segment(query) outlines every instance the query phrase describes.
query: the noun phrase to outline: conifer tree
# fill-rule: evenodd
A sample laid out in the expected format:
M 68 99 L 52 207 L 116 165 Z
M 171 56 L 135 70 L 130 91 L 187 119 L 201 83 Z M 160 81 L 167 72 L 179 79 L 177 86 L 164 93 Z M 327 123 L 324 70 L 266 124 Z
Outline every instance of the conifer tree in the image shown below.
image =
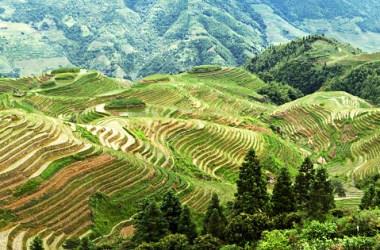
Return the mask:
M 326 168 L 319 168 L 316 173 L 315 178 L 310 187 L 310 198 L 307 204 L 308 211 L 311 216 L 318 218 L 322 217 L 327 214 L 329 210 L 335 207 L 333 190 Z
M 133 241 L 137 243 L 148 242 L 158 242 L 161 238 L 165 236 L 168 230 L 168 224 L 165 220 L 162 212 L 159 208 L 156 202 L 148 202 L 143 205 L 140 211 L 134 220 L 134 225 L 136 230 L 134 236 Z
M 314 169 L 313 164 L 310 159 L 311 158 L 307 157 L 302 164 L 296 177 L 294 185 L 294 190 L 296 197 L 297 205 L 300 210 L 305 210 L 306 208 L 306 204 L 309 200 L 311 183 L 313 182 L 314 178 Z
M 223 211 L 222 205 L 221 207 L 220 203 L 219 198 L 217 194 L 215 192 L 212 196 L 211 200 L 206 212 L 204 220 L 204 224 L 207 224 L 209 220 L 214 209 L 217 209 L 219 215 L 221 219 L 224 224 L 227 224 L 227 221 Z
M 265 176 L 262 171 L 260 162 L 256 155 L 255 151 L 253 149 L 248 152 L 245 158 L 245 160 L 241 166 L 240 169 L 239 177 L 237 181 L 237 192 L 235 195 L 236 200 L 235 203 L 235 208 L 238 213 L 242 213 L 253 214 L 259 212 L 263 212 L 267 213 L 269 206 L 269 197 L 267 191 L 267 181 Z
M 178 198 L 172 190 L 169 190 L 165 195 L 161 206 L 161 210 L 163 214 L 164 218 L 168 223 L 169 227 L 169 231 L 173 234 L 177 233 L 179 221 L 182 210 L 181 204 Z
M 224 235 L 224 232 L 226 225 L 222 220 L 222 219 L 219 214 L 219 211 L 215 208 L 214 208 L 207 223 L 204 226 L 204 230 L 207 234 L 211 234 L 211 235 L 220 239 L 222 239 Z
M 30 250 L 42 250 L 44 249 L 42 240 L 41 239 L 38 235 L 37 237 L 35 237 L 31 243 L 30 248 Z
M 366 191 L 365 191 L 361 201 L 361 204 L 359 206 L 361 210 L 365 210 L 370 208 L 372 205 L 375 195 L 375 189 L 374 185 L 371 184 Z
M 294 192 L 292 185 L 291 178 L 289 172 L 286 168 L 282 168 L 277 180 L 274 186 L 272 198 L 272 203 L 273 209 L 272 211 L 273 215 L 277 215 L 283 213 L 288 213 L 295 212 L 296 210 L 296 200 Z
M 186 235 L 190 243 L 192 244 L 195 238 L 197 238 L 196 224 L 195 223 L 191 215 L 191 212 L 188 206 L 185 206 L 182 210 L 182 214 L 181 212 L 178 228 L 178 233 Z

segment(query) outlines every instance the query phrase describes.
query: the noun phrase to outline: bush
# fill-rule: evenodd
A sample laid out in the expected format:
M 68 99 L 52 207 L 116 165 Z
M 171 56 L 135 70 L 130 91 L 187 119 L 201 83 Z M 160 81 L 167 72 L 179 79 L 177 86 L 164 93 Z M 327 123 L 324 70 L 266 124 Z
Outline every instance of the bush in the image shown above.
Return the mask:
M 96 135 L 94 135 L 90 132 L 84 128 L 80 126 L 76 126 L 76 130 L 85 138 L 92 142 L 93 143 L 97 144 L 101 144 L 100 140 L 99 139 Z
M 337 221 L 338 236 L 342 237 L 345 236 L 356 236 L 358 235 L 363 236 L 372 237 L 380 233 L 380 210 L 366 210 L 358 212 L 354 212 L 351 216 L 347 216 L 342 218 Z
M 51 80 L 48 81 L 41 84 L 41 88 L 50 88 L 56 86 L 56 85 L 55 81 Z
M 161 239 L 157 244 L 160 250 L 185 250 L 190 249 L 190 245 L 188 240 L 186 236 L 181 234 L 171 234 Z
M 64 73 L 56 75 L 55 80 L 60 81 L 65 81 L 74 80 L 76 76 L 75 74 L 71 73 Z
M 262 240 L 260 240 L 258 245 L 257 250 L 283 250 L 292 249 L 289 244 L 289 238 L 285 233 L 285 232 L 277 230 L 273 230 L 275 231 L 264 231 L 263 233 Z
M 302 214 L 299 212 L 292 212 L 294 213 L 290 213 L 286 214 L 284 213 L 273 217 L 273 223 L 275 228 L 278 229 L 290 229 L 294 227 L 296 225 L 300 225 L 302 222 Z
M 194 241 L 194 249 L 201 250 L 218 250 L 220 246 L 220 242 L 218 238 L 213 237 L 212 235 L 207 234 L 202 236 L 197 237 Z
M 221 70 L 222 68 L 221 66 L 213 65 L 203 65 L 201 66 L 197 66 L 192 68 L 188 73 L 192 74 L 203 73 L 213 72 Z
M 75 67 L 61 67 L 63 68 L 59 68 L 54 70 L 53 69 L 51 73 L 54 74 L 69 73 L 79 73 L 80 71 L 80 69 Z
M 114 100 L 106 104 L 105 109 L 113 110 L 122 109 L 142 107 L 144 107 L 147 105 L 142 100 L 136 99 L 116 99 L 118 100 Z
M 323 222 L 313 221 L 305 227 L 302 232 L 302 236 L 309 240 L 318 239 L 329 239 L 335 236 L 337 232 L 337 226 L 335 223 L 331 222 Z
M 143 79 L 143 81 L 150 82 L 161 82 L 170 81 L 170 78 L 166 75 L 159 74 L 155 74 L 155 75 L 148 76 Z

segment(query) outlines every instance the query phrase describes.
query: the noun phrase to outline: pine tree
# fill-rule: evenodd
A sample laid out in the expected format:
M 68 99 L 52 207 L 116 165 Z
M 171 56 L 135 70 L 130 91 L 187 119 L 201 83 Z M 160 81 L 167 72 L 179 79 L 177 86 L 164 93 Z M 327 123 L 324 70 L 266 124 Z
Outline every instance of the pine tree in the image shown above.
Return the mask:
M 265 176 L 262 171 L 260 162 L 257 157 L 255 152 L 252 148 L 248 153 L 245 159 L 245 162 L 241 165 L 240 169 L 239 178 L 237 181 L 237 192 L 235 195 L 236 200 L 235 203 L 235 208 L 238 213 L 242 213 L 253 214 L 257 212 L 263 212 L 267 213 L 269 206 L 269 197 L 267 191 L 267 181 Z
M 161 207 L 161 212 L 162 210 L 164 218 L 168 223 L 170 232 L 174 234 L 177 233 L 179 221 L 182 210 L 181 204 L 178 198 L 172 190 L 169 190 L 164 197 L 163 200 Z
M 215 237 L 222 239 L 224 235 L 224 232 L 226 225 L 222 220 L 222 219 L 219 214 L 219 211 L 215 208 L 214 208 L 207 223 L 207 224 L 204 225 L 204 231 L 208 234 L 210 234 Z
M 313 183 L 314 177 L 314 169 L 313 164 L 310 159 L 311 158 L 307 157 L 302 164 L 296 177 L 294 185 L 294 193 L 295 191 L 297 205 L 300 210 L 305 210 L 306 208 L 306 203 L 309 201 L 310 197 L 310 192 L 309 192 L 312 181 Z
M 41 239 L 38 235 L 37 237 L 35 237 L 31 243 L 30 248 L 30 250 L 42 250 L 44 249 L 42 240 Z
M 158 206 L 155 202 L 150 202 L 144 204 L 141 210 L 138 214 L 134 220 L 134 225 L 136 230 L 134 236 L 133 241 L 137 243 L 146 242 L 158 242 L 161 238 L 165 236 L 168 230 L 168 224 L 165 220 L 161 211 Z
M 180 217 L 178 228 L 178 233 L 186 235 L 190 242 L 192 244 L 195 238 L 197 238 L 196 224 L 195 223 L 191 215 L 191 214 L 190 210 L 188 206 L 185 206 L 183 209 L 181 214 Z
M 277 180 L 274 186 L 273 193 L 272 197 L 273 215 L 277 215 L 283 213 L 288 213 L 295 212 L 296 210 L 296 200 L 294 192 L 292 185 L 291 178 L 289 172 L 286 168 L 282 168 Z
M 371 184 L 366 191 L 365 191 L 361 201 L 361 204 L 359 206 L 361 210 L 365 210 L 370 208 L 372 205 L 375 195 L 375 186 Z
M 217 209 L 219 215 L 221 219 L 224 224 L 227 224 L 227 221 L 223 211 L 222 205 L 221 207 L 218 195 L 215 192 L 212 196 L 211 201 L 207 209 L 204 220 L 204 224 L 207 224 L 209 220 L 214 209 Z
M 329 210 L 335 207 L 333 190 L 326 168 L 319 168 L 316 173 L 315 178 L 310 187 L 310 198 L 307 203 L 308 213 L 312 216 L 316 218 L 320 218 L 327 214 Z

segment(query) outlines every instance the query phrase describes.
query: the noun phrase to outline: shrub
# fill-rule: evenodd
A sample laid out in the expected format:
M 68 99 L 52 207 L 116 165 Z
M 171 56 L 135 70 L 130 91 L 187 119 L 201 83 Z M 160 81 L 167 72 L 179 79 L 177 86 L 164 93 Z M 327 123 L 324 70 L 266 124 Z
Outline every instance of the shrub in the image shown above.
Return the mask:
M 80 69 L 75 67 L 61 67 L 63 68 L 59 68 L 54 70 L 53 69 L 51 73 L 54 74 L 69 73 L 79 73 L 80 71 Z
M 56 75 L 55 80 L 60 81 L 70 81 L 75 79 L 76 75 L 72 73 L 63 73 Z
M 309 240 L 318 239 L 329 239 L 333 237 L 336 234 L 337 230 L 337 226 L 335 223 L 331 222 L 323 222 L 313 221 L 305 227 L 302 232 L 303 237 L 304 237 Z
M 141 107 L 145 107 L 147 105 L 142 100 L 136 99 L 117 99 L 119 100 L 114 100 L 106 104 L 105 109 L 113 110 L 122 109 Z
M 41 88 L 50 88 L 56 86 L 56 85 L 55 81 L 51 80 L 48 81 L 41 84 Z
M 170 78 L 166 75 L 159 74 L 155 74 L 155 75 L 148 76 L 143 79 L 144 81 L 149 82 L 161 82 L 170 81 Z
M 351 216 L 347 216 L 342 218 L 337 221 L 338 236 L 354 236 L 358 235 L 363 236 L 367 236 L 371 237 L 376 235 L 380 233 L 380 210 L 366 210 L 358 212 L 353 213 Z
M 292 249 L 289 245 L 289 238 L 283 231 L 275 230 L 273 231 L 264 231 L 263 234 L 262 238 L 263 238 L 259 243 L 257 249 L 258 250 L 283 250 Z
M 194 244 L 194 249 L 201 250 L 218 250 L 220 246 L 220 242 L 218 238 L 216 238 L 209 234 L 205 234 L 207 235 L 200 236 L 195 239 Z
M 97 144 L 101 144 L 99 138 L 95 135 L 94 135 L 90 132 L 84 128 L 79 126 L 76 126 L 76 130 L 80 133 L 81 133 L 82 136 L 87 139 L 93 143 Z
M 221 70 L 222 68 L 221 66 L 213 65 L 204 65 L 200 66 L 197 66 L 192 68 L 188 73 L 193 74 L 201 73 L 205 73 L 217 71 Z
M 159 241 L 157 245 L 158 245 L 159 249 L 164 250 L 185 250 L 190 249 L 190 245 L 188 240 L 186 236 L 182 234 L 172 234 L 163 238 Z

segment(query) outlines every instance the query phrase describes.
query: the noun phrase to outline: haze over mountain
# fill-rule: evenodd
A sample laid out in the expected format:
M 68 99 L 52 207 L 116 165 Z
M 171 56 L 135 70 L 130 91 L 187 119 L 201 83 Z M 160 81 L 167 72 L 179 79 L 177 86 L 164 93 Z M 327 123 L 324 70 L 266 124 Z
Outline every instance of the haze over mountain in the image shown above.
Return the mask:
M 374 51 L 380 44 L 380 24 L 377 17 L 380 9 L 378 1 L 373 0 L 363 1 L 331 1 L 321 0 L 317 1 L 233 0 L 228 1 L 216 0 L 201 1 L 197 0 L 146 0 L 134 1 L 130 0 L 64 1 L 41 1 L 35 0 L 23 1 L 1 0 L 0 11 L 0 72 L 7 76 L 25 76 L 39 73 L 63 65 L 71 65 L 102 71 L 108 75 L 133 79 L 159 72 L 171 73 L 189 69 L 191 66 L 204 64 L 239 65 L 271 44 L 283 43 L 310 33 L 323 33 L 344 42 L 350 42 L 355 46 L 367 51 Z

